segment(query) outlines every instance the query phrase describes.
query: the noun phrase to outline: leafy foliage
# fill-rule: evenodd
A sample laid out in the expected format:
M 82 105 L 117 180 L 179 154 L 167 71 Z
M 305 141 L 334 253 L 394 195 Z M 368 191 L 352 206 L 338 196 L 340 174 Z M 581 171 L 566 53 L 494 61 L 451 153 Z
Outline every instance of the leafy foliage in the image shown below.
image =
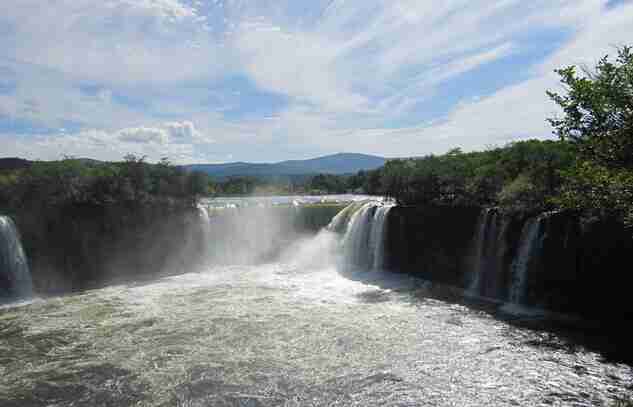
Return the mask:
M 568 140 L 576 146 L 581 159 L 590 160 L 602 166 L 633 169 L 633 53 L 630 47 L 624 47 L 619 50 L 615 62 L 611 62 L 607 56 L 603 57 L 592 72 L 585 71 L 584 75 L 578 75 L 576 67 L 572 66 L 557 70 L 566 89 L 566 94 L 562 95 L 549 91 L 548 95 L 563 109 L 564 117 L 548 119 L 562 140 Z
M 633 52 L 629 46 L 618 49 L 618 55 L 613 62 L 606 56 L 600 60 L 593 71 L 585 70 L 584 75 L 579 75 L 575 67 L 568 67 L 557 71 L 566 90 L 564 95 L 548 91 L 549 96 L 563 109 L 564 116 L 549 120 L 562 140 L 569 141 L 573 146 L 577 159 L 573 167 L 565 173 L 565 186 L 557 202 L 563 207 L 585 211 L 601 216 L 615 216 L 633 226 Z
M 381 192 L 403 204 L 472 205 L 484 206 L 493 205 L 501 205 L 521 209 L 542 209 L 551 206 L 551 200 L 559 191 L 562 183 L 561 170 L 570 166 L 573 160 L 569 144 L 564 142 L 529 140 L 510 144 L 504 147 L 481 152 L 464 153 L 458 149 L 452 150 L 446 154 L 437 156 L 433 155 L 421 158 L 389 161 L 380 171 Z
M 199 195 L 316 194 L 351 192 L 390 196 L 402 204 L 497 206 L 522 210 L 541 210 L 557 208 L 567 208 L 602 216 L 615 216 L 633 225 L 633 50 L 624 46 L 613 61 L 606 56 L 599 61 L 593 71 L 583 70 L 581 75 L 574 66 L 558 70 L 565 93 L 546 92 L 562 108 L 563 116 L 549 119 L 559 137 L 558 141 L 527 140 L 478 152 L 465 153 L 456 148 L 443 155 L 431 155 L 419 158 L 390 160 L 382 168 L 341 176 L 322 174 L 302 178 L 282 177 L 277 178 L 233 177 L 215 183 L 202 173 L 185 173 L 165 159 L 155 165 L 147 164 L 143 157 L 127 156 L 123 163 L 99 163 L 69 158 L 58 162 L 39 162 L 26 169 L 21 164 L 10 170 L 0 171 L 0 203 L 18 205 L 40 201 L 52 205 L 70 202 L 104 204 L 119 202 L 144 203 L 169 198 L 193 203 Z
M 5 171 L 0 174 L 0 204 L 11 207 L 30 206 L 57 206 L 69 204 L 88 204 L 97 205 L 120 204 L 132 204 L 141 205 L 170 200 L 192 205 L 198 195 L 208 194 L 209 182 L 205 174 L 197 173 L 187 173 L 169 163 L 166 159 L 157 164 L 148 164 L 143 157 L 128 155 L 123 162 L 107 163 L 70 158 L 66 158 L 60 161 L 36 162 L 27 168 L 15 171 Z

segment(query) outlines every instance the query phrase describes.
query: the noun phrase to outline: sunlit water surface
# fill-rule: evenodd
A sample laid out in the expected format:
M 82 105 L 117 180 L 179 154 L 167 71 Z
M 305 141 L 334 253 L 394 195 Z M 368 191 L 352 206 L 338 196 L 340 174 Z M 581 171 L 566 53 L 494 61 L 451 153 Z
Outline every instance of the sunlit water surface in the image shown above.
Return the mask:
M 218 197 L 201 199 L 200 204 L 204 206 L 225 208 L 224 207 L 262 207 L 285 205 L 334 204 L 345 204 L 369 199 L 380 200 L 384 198 L 372 196 L 355 194 L 335 194 L 331 195 L 299 195 L 277 196 L 260 196 L 238 197 Z
M 331 267 L 308 269 L 286 264 L 215 268 L 136 286 L 117 286 L 61 298 L 52 298 L 0 309 L 0 406 L 406 406 L 470 406 L 563 405 L 578 406 L 609 405 L 628 394 L 633 376 L 629 366 L 605 363 L 596 353 L 560 345 L 549 335 L 511 326 L 484 313 L 422 295 L 414 279 L 377 273 L 345 277 Z M 545 341 L 554 345 L 537 346 Z

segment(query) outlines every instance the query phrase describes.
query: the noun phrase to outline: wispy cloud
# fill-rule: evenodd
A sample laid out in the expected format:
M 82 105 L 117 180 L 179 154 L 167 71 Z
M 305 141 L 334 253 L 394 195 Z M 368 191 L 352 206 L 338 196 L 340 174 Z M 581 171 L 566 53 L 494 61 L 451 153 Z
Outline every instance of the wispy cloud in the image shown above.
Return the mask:
M 397 156 L 439 152 L 457 145 L 475 149 L 524 137 L 547 137 L 550 132 L 544 119 L 556 111 L 543 91 L 557 85 L 553 69 L 566 64 L 593 64 L 599 56 L 632 38 L 633 4 L 603 0 L 498 0 L 450 0 L 442 2 L 411 0 L 318 0 L 310 1 L 284 0 L 61 0 L 51 3 L 34 0 L 5 0 L 0 18 L 0 132 L 5 154 L 55 158 L 68 149 L 77 155 L 113 159 L 129 150 L 157 158 L 167 155 L 178 161 L 219 161 L 229 156 L 257 161 L 290 158 L 346 150 Z

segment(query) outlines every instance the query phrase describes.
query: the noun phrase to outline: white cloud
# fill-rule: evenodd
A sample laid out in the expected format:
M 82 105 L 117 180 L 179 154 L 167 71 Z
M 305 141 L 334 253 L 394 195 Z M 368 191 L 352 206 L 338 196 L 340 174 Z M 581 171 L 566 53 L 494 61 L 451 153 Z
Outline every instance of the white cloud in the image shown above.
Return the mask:
M 169 133 L 164 129 L 141 127 L 138 128 L 133 128 L 121 130 L 119 133 L 119 140 L 132 143 L 151 143 L 164 145 L 169 142 Z
M 469 149 L 480 149 L 490 145 L 499 145 L 511 141 L 529 138 L 553 138 L 551 126 L 545 120 L 560 113 L 557 107 L 546 95 L 546 90 L 560 90 L 559 79 L 553 70 L 564 66 L 575 65 L 593 67 L 596 61 L 607 53 L 616 54 L 615 46 L 626 45 L 622 42 L 633 37 L 633 4 L 624 5 L 612 10 L 595 8 L 597 3 L 606 3 L 588 1 L 580 5 L 573 15 L 579 18 L 583 12 L 587 12 L 575 35 L 561 48 L 532 70 L 532 76 L 526 81 L 504 88 L 493 94 L 473 102 L 459 105 L 440 123 L 421 129 L 417 133 L 420 140 L 431 140 L 432 151 L 441 151 L 456 146 L 463 146 Z
M 170 140 L 175 143 L 200 142 L 202 141 L 211 142 L 212 140 L 203 136 L 195 127 L 193 123 L 189 121 L 182 122 L 170 122 L 165 124 L 164 127 L 165 131 L 169 134 Z
M 189 121 L 183 122 L 170 122 L 150 127 L 142 127 L 126 128 L 114 131 L 106 131 L 93 129 L 72 133 L 61 132 L 53 135 L 36 135 L 30 138 L 18 137 L 14 135 L 0 135 L 0 142 L 3 146 L 3 155 L 14 155 L 32 159 L 58 159 L 66 155 L 81 157 L 90 157 L 108 160 L 121 160 L 125 155 L 130 153 L 142 156 L 147 156 L 148 161 L 156 161 L 168 156 L 174 163 L 184 163 L 204 161 L 197 151 L 213 141 L 198 131 L 193 123 Z
M 76 123 L 83 131 L 69 130 L 60 135 L 24 137 L 8 134 L 3 135 L 3 149 L 24 155 L 54 158 L 67 150 L 72 155 L 115 158 L 129 152 L 160 158 L 166 155 L 178 162 L 208 160 L 233 154 L 239 159 L 272 160 L 346 150 L 398 156 L 443 151 L 451 147 L 479 148 L 523 137 L 548 137 L 550 130 L 544 119 L 556 111 L 543 92 L 558 83 L 552 70 L 563 65 L 581 63 L 592 65 L 601 55 L 633 37 L 633 5 L 629 3 L 613 9 L 605 8 L 606 0 L 502 0 L 494 2 L 479 0 L 449 0 L 442 2 L 414 0 L 316 0 L 307 3 L 290 0 L 191 2 L 176 0 L 58 0 L 54 3 L 35 0 L 5 0 L 0 18 L 0 67 L 11 69 L 10 82 L 0 87 L 17 87 L 0 94 L 0 115 L 53 129 Z M 265 98 L 252 103 L 247 92 L 210 104 L 209 96 L 224 76 L 245 76 L 261 90 L 287 96 L 288 104 L 277 111 L 265 111 L 267 118 L 227 119 L 221 113 L 229 103 L 234 110 L 255 111 L 267 102 Z M 440 112 L 426 113 L 419 108 L 445 99 L 442 86 L 464 75 L 473 75 L 462 102 Z M 531 38 L 545 32 L 566 33 L 554 53 L 541 62 L 526 56 L 526 47 L 544 47 L 542 38 L 537 42 Z M 477 75 L 502 58 L 520 60 L 485 91 L 478 88 Z M 81 89 L 86 83 L 95 87 L 88 93 Z
M 415 92 L 418 98 L 423 98 L 432 93 L 435 86 L 454 77 L 506 56 L 511 49 L 511 36 L 528 28 L 509 19 L 522 14 L 522 19 L 539 16 L 555 8 L 545 1 L 538 1 L 543 9 L 526 7 L 515 1 L 505 1 L 494 7 L 485 2 L 460 1 L 446 2 L 440 5 L 435 2 L 405 1 L 384 2 L 368 0 L 350 2 L 334 1 L 318 20 L 312 25 L 297 27 L 281 19 L 263 15 L 245 18 L 232 38 L 243 63 L 243 68 L 262 88 L 291 96 L 301 102 L 309 102 L 328 112 L 345 113 L 349 112 L 387 114 Z
M 349 84 L 337 77 L 335 69 L 337 49 L 335 45 L 310 34 L 285 32 L 279 27 L 261 23 L 257 24 L 245 24 L 241 26 L 234 39 L 235 46 L 242 56 L 245 72 L 262 88 L 269 91 L 288 95 L 295 98 L 298 102 L 311 102 L 329 111 L 350 111 L 359 110 L 367 102 L 365 98 L 351 90 Z
M 222 43 L 216 38 L 211 38 L 205 29 L 206 23 L 197 14 L 195 9 L 175 0 L 61 0 L 51 3 L 34 0 L 4 0 L 0 23 L 8 27 L 8 35 L 4 35 L 0 42 L 4 49 L 5 57 L 58 70 L 82 78 L 112 83 L 155 82 L 176 81 L 200 76 L 208 77 L 222 70 L 227 58 L 220 58 Z
M 213 140 L 199 132 L 191 121 L 184 121 L 182 122 L 168 122 L 156 127 L 144 127 L 126 128 L 116 132 L 119 140 L 123 142 L 138 143 L 147 143 L 164 145 L 169 144 L 197 144 L 212 143 Z

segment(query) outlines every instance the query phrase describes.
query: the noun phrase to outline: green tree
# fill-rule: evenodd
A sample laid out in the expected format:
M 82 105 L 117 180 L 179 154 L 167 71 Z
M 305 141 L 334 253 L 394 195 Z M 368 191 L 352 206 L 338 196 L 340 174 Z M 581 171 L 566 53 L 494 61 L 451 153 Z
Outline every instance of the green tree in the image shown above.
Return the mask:
M 577 160 L 573 167 L 565 173 L 565 183 L 561 195 L 556 201 L 562 206 L 597 213 L 603 216 L 617 216 L 633 226 L 633 53 L 630 47 L 621 47 L 614 62 L 606 56 L 599 61 L 593 71 L 585 70 L 581 76 L 573 66 L 557 70 L 566 91 L 562 95 L 551 91 L 547 93 L 563 110 L 563 116 L 549 119 L 559 137 L 571 143 L 577 153 Z
M 557 70 L 566 89 L 565 94 L 548 91 L 548 95 L 563 109 L 564 116 L 549 119 L 559 137 L 574 144 L 583 158 L 608 167 L 633 169 L 633 53 L 631 47 L 623 47 L 618 50 L 618 55 L 613 62 L 606 56 L 601 59 L 593 71 L 585 70 L 584 75 L 578 74 L 576 66 L 572 66 Z

